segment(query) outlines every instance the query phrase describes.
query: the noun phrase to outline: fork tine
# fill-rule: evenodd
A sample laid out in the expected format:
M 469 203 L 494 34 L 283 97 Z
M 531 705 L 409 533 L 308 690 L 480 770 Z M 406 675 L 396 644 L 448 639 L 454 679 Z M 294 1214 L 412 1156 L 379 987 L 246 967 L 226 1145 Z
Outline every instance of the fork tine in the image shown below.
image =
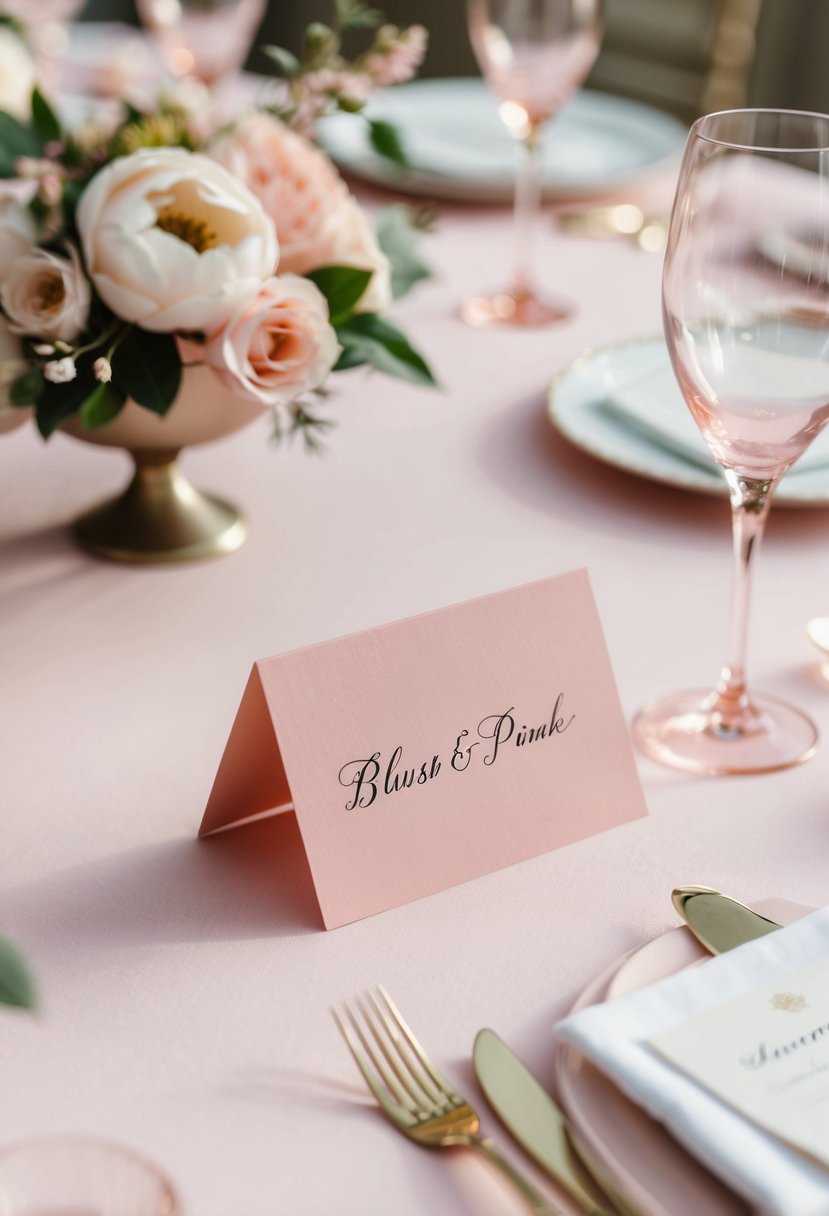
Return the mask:
M 354 1043 L 357 1047 L 358 1055 L 354 1056 L 367 1080 L 368 1075 L 360 1063 L 360 1059 L 370 1073 L 375 1083 L 370 1087 L 380 1102 L 378 1090 L 383 1092 L 387 1101 L 403 1112 L 414 1121 L 418 1117 L 422 1117 L 420 1105 L 400 1084 L 397 1079 L 389 1070 L 368 1039 L 362 1026 L 347 1002 L 342 1002 L 343 1016 L 337 1019 L 350 1036 L 349 1047 Z
M 401 1101 L 405 1101 L 412 1110 L 416 1109 L 425 1114 L 439 1114 L 445 1108 L 440 1099 L 428 1082 L 413 1069 L 411 1063 L 399 1050 L 395 1050 L 396 1045 L 389 1042 L 389 1035 L 383 1033 L 384 1024 L 382 1014 L 373 995 L 369 992 L 365 998 L 357 997 L 356 1001 L 365 1022 L 386 1062 L 405 1093 L 409 1096 L 408 1100 L 401 1095 Z M 384 1077 L 396 1094 L 397 1088 L 392 1083 L 392 1078 L 384 1072 Z M 369 1000 L 377 1011 L 376 1017 L 368 1006 Z
M 463 1103 L 464 1099 L 434 1065 L 411 1030 L 394 1002 L 382 985 L 378 985 L 377 990 L 388 1012 L 384 1013 L 378 1002 L 378 1007 L 383 1014 L 385 1023 L 393 1040 L 399 1043 L 401 1033 L 418 1059 L 440 1091 L 451 1103 L 459 1105 Z
M 346 1044 L 366 1083 L 377 1101 L 384 1110 L 388 1111 L 390 1103 L 390 1097 L 379 1081 L 376 1074 L 372 1069 L 361 1049 L 357 1039 L 338 1010 L 332 1006 L 331 1013 Z

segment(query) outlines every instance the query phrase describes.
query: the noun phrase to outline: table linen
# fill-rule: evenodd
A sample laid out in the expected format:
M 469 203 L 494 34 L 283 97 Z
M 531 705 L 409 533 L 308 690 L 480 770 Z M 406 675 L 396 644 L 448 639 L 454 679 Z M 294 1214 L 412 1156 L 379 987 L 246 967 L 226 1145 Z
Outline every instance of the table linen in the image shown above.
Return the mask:
M 609 469 L 572 449 L 545 417 L 546 386 L 582 349 L 659 331 L 659 259 L 626 244 L 567 239 L 545 225 L 538 250 L 541 282 L 572 297 L 577 314 L 558 329 L 517 333 L 468 331 L 455 317 L 461 298 L 502 281 L 510 255 L 507 211 L 446 208 L 428 251 L 438 277 L 399 305 L 399 320 L 432 361 L 443 387 L 436 394 L 352 372 L 330 404 L 338 423 L 322 459 L 269 445 L 267 421 L 183 457 L 191 481 L 243 505 L 252 525 L 248 544 L 230 559 L 186 568 L 133 570 L 96 562 L 75 548 L 65 524 L 123 482 L 125 459 L 58 435 L 45 447 L 28 426 L 0 439 L 3 511 L 0 520 L 0 930 L 26 950 L 41 989 L 41 1013 L 0 1018 L 1 1140 L 53 1132 L 112 1136 L 156 1159 L 180 1187 L 186 1211 L 202 1216 L 378 1216 L 454 1212 L 488 1216 L 520 1210 L 479 1162 L 419 1154 L 387 1127 L 365 1094 L 327 1010 L 339 997 L 381 981 L 395 996 L 440 1064 L 487 1111 L 469 1064 L 475 1031 L 493 1026 L 546 1085 L 552 1083 L 554 1042 L 549 1031 L 595 974 L 615 958 L 675 924 L 669 890 L 682 881 L 718 886 L 744 901 L 776 894 L 817 906 L 828 903 L 826 787 L 829 747 L 800 769 L 762 777 L 713 781 L 686 777 L 639 759 L 649 818 L 340 930 L 323 932 L 293 819 L 282 815 L 197 844 L 195 833 L 252 660 L 580 566 L 589 569 L 626 714 L 663 691 L 712 679 L 718 668 L 729 575 L 726 505 Z M 803 627 L 829 600 L 829 519 L 823 510 L 773 513 L 757 581 L 751 651 L 755 684 L 797 702 L 829 733 L 829 693 Z

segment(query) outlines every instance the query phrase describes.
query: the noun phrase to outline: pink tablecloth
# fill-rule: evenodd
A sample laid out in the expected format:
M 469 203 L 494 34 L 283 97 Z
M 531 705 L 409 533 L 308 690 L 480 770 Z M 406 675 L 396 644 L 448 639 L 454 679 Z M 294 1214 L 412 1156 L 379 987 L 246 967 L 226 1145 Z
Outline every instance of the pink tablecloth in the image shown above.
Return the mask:
M 189 568 L 132 570 L 91 561 L 74 547 L 63 525 L 82 508 L 124 482 L 126 459 L 58 436 L 45 447 L 28 428 L 0 440 L 1 881 L 0 928 L 25 948 L 43 991 L 39 1017 L 0 1013 L 0 1141 L 59 1130 L 111 1136 L 156 1157 L 177 1181 L 189 1216 L 418 1216 L 434 1212 L 488 1216 L 518 1210 L 478 1160 L 422 1153 L 391 1132 L 371 1106 L 327 1012 L 329 1004 L 379 979 L 389 988 L 443 1066 L 487 1112 L 468 1065 L 474 1033 L 484 1024 L 499 1030 L 544 1081 L 552 1078 L 553 1024 L 595 973 L 622 952 L 676 923 L 668 895 L 675 882 L 706 882 L 748 899 L 774 894 L 817 905 L 829 902 L 826 740 L 817 758 L 793 772 L 742 780 L 696 780 L 641 762 L 649 818 L 345 929 L 323 933 L 292 817 L 266 821 L 198 845 L 193 837 L 251 660 L 585 564 L 589 566 L 626 713 L 657 693 L 713 680 L 721 659 L 730 579 L 726 504 L 636 480 L 575 452 L 547 424 L 543 402 L 549 380 L 584 348 L 659 330 L 659 260 L 624 244 L 587 243 L 543 232 L 542 279 L 575 299 L 577 317 L 555 331 L 481 334 L 461 327 L 454 310 L 464 291 L 500 284 L 510 257 L 505 213 L 447 211 L 430 251 L 439 276 L 399 307 L 400 320 L 434 361 L 444 389 L 434 394 L 356 372 L 343 380 L 333 406 L 341 422 L 322 460 L 270 446 L 265 422 L 184 458 L 193 481 L 244 504 L 253 525 L 250 541 L 231 559 Z M 807 618 L 829 608 L 829 513 L 780 510 L 773 516 L 757 579 L 751 668 L 757 684 L 801 704 L 829 734 L 829 691 L 803 632 Z

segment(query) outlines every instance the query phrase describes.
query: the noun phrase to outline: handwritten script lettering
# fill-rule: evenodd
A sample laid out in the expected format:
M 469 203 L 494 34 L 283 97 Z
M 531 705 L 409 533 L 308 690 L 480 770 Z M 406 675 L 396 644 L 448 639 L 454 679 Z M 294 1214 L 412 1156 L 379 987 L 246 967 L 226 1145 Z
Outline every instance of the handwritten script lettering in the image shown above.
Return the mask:
M 575 715 L 564 710 L 564 693 L 559 693 L 549 714 L 536 722 L 528 723 L 518 716 L 514 706 L 482 718 L 472 734 L 466 727 L 456 735 L 447 765 L 437 751 L 430 757 L 413 761 L 406 755 L 402 744 L 397 745 L 387 758 L 377 750 L 367 757 L 351 760 L 342 766 L 338 775 L 339 784 L 352 792 L 344 805 L 347 811 L 366 809 L 374 804 L 379 796 L 387 797 L 427 783 L 447 772 L 463 773 L 473 765 L 481 763 L 488 768 L 494 766 L 505 753 L 549 741 L 566 732 L 575 720 Z

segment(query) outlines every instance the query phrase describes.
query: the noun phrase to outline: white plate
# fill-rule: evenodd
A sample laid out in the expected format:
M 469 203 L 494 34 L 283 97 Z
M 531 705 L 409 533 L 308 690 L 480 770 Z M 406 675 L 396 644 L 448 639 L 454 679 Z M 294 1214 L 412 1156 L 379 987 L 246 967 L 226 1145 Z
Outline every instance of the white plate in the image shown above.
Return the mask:
M 725 497 L 728 491 L 721 470 L 711 458 L 710 471 L 681 457 L 618 418 L 605 412 L 615 393 L 630 400 L 637 384 L 662 374 L 670 361 L 662 338 L 647 338 L 587 352 L 574 361 L 553 383 L 548 394 L 548 415 L 557 429 L 577 447 L 604 462 L 647 479 L 698 492 Z M 829 429 L 810 446 L 809 461 L 817 461 L 822 447 L 826 448 L 827 464 L 799 470 L 797 464 L 782 480 L 775 493 L 775 502 L 785 505 L 811 507 L 829 504 Z M 673 399 L 665 404 L 670 409 Z
M 496 101 L 481 78 L 425 79 L 378 94 L 368 105 L 366 115 L 392 122 L 401 134 L 410 165 L 404 169 L 375 154 L 369 145 L 367 124 L 354 115 L 336 114 L 320 123 L 317 136 L 339 166 L 363 178 L 419 195 L 475 202 L 508 202 L 512 198 L 518 149 L 499 117 Z M 550 125 L 543 147 L 545 197 L 554 198 L 576 197 L 603 192 L 680 155 L 687 129 L 673 117 L 640 103 L 591 90 L 577 93 Z

